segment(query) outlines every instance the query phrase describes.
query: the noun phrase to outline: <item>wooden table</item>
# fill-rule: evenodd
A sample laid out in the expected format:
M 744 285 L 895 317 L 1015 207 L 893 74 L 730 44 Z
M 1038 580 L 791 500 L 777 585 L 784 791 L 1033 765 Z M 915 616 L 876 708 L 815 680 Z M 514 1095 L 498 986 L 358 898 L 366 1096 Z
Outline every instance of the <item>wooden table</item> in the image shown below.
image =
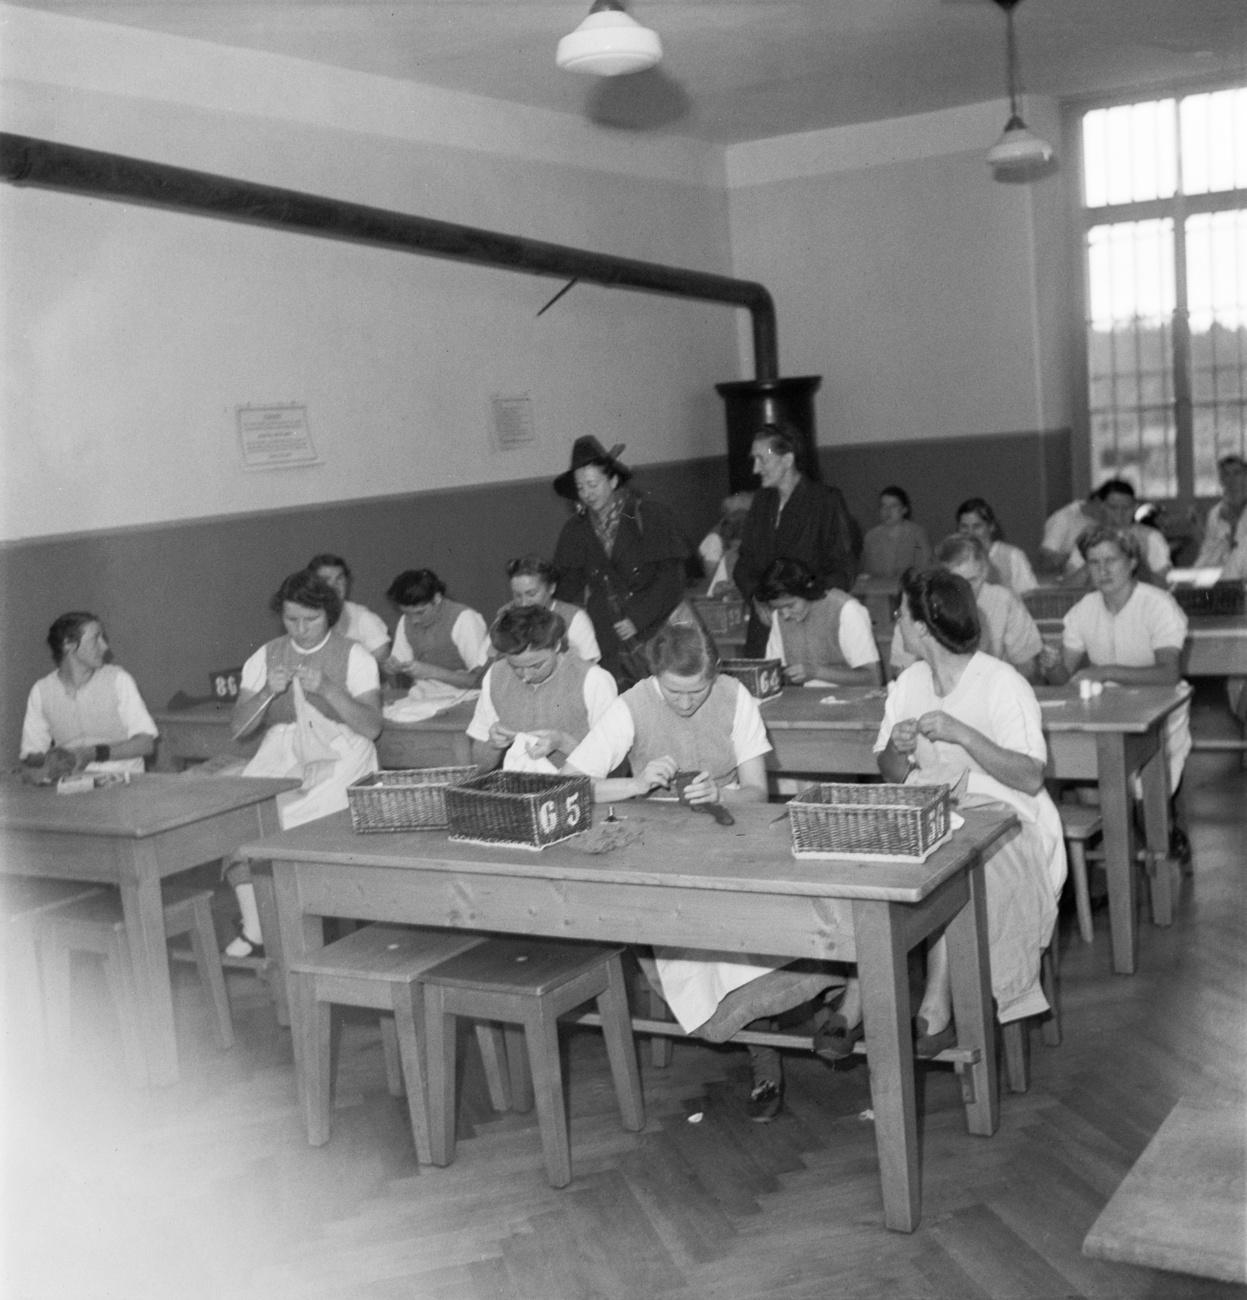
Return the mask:
M 1172 922 L 1172 875 L 1169 862 L 1169 797 L 1164 738 L 1164 721 L 1191 693 L 1184 684 L 1176 687 L 1109 688 L 1093 700 L 1083 702 L 1070 687 L 1037 687 L 1049 750 L 1048 774 L 1055 779 L 1097 781 L 1100 793 L 1114 969 L 1123 975 L 1135 972 L 1138 952 L 1136 846 L 1132 807 L 1131 777 L 1137 773 L 1142 781 L 1146 847 L 1155 924 L 1166 926 Z M 830 775 L 879 774 L 873 746 L 883 715 L 883 693 L 838 686 L 833 689 L 786 688 L 781 697 L 763 705 L 762 711 L 774 749 L 769 761 L 773 772 L 823 778 Z M 844 703 L 821 704 L 831 694 Z
M 104 883 L 119 886 L 134 970 L 148 1081 L 159 1086 L 177 1082 L 178 1068 L 160 880 L 232 852 L 243 841 L 279 829 L 274 796 L 299 784 L 293 781 L 232 778 L 200 779 L 148 774 L 133 778 L 131 782 L 73 795 L 59 795 L 50 787 L 30 787 L 10 778 L 0 782 L 0 870 L 10 873 Z
M 1247 676 L 1247 616 L 1196 616 L 1189 619 L 1188 634 L 1182 662 L 1184 677 L 1198 677 Z
M 183 708 L 155 711 L 153 717 L 160 732 L 159 761 L 160 770 L 181 771 L 189 765 L 226 756 L 249 758 L 258 747 L 259 736 L 238 743 L 231 739 L 231 706 L 211 701 Z M 465 733 L 475 708 L 475 701 L 467 701 L 429 719 L 414 723 L 397 723 L 387 720 L 376 745 L 382 768 L 414 768 L 459 765 L 471 762 L 471 743 Z
M 986 937 L 982 855 L 1017 825 L 1007 808 L 973 811 L 960 831 L 924 863 L 799 861 L 792 858 L 790 829 L 771 804 L 742 807 L 731 829 L 675 805 L 629 803 L 616 809 L 642 840 L 610 853 L 590 855 L 568 843 L 537 852 L 454 843 L 442 832 L 356 836 L 345 812 L 244 847 L 246 856 L 272 862 L 287 965 L 324 944 L 323 918 L 334 916 L 591 940 L 688 946 L 857 962 L 860 971 L 886 1224 L 910 1232 L 919 1220 L 918 1151 L 906 952 L 947 924 L 959 1047 L 970 1049 L 973 1100 L 966 1105 L 969 1132 L 990 1136 L 998 1124 L 998 1095 Z M 307 1058 L 312 1010 L 307 990 L 291 980 L 296 1069 Z

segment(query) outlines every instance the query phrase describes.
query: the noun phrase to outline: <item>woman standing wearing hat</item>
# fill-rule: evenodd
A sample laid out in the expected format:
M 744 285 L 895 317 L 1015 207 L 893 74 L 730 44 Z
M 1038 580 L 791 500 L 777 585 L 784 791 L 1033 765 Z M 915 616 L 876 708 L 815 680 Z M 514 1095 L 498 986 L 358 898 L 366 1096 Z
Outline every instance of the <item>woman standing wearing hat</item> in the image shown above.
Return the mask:
M 560 575 L 557 598 L 585 606 L 594 626 L 602 654 L 601 663 L 625 689 L 644 675 L 640 646 L 661 627 L 682 598 L 685 582 L 684 567 L 692 549 L 669 510 L 627 486 L 632 474 L 618 459 L 623 444 L 606 451 L 595 437 L 578 437 L 573 447 L 570 468 L 553 481 L 556 493 L 577 503 L 577 512 L 563 527 L 555 549 L 554 564 Z

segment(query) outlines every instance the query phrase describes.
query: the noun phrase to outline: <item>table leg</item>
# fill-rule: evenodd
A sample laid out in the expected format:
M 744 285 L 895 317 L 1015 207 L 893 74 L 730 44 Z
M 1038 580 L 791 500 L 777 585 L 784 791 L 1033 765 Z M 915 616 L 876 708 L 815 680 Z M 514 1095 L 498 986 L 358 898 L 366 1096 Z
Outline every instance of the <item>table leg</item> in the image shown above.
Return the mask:
M 277 862 L 272 864 L 272 874 L 284 959 L 287 965 L 300 961 L 310 953 L 324 946 L 324 921 L 322 917 L 304 914 L 299 894 L 298 864 Z M 315 1064 L 308 1059 L 308 1046 L 314 1039 L 316 1027 L 312 980 L 300 978 L 289 982 L 289 1010 L 297 1094 L 302 1105 L 307 1105 L 306 1070 Z
M 1143 808 L 1152 919 L 1157 926 L 1170 926 L 1173 918 L 1173 865 L 1169 857 L 1170 833 L 1168 767 L 1166 748 L 1162 743 L 1140 771 L 1143 794 Z
M 1109 899 L 1110 926 L 1114 969 L 1117 973 L 1132 974 L 1136 971 L 1138 945 L 1135 846 L 1130 787 L 1125 752 L 1125 738 L 1122 734 L 1100 733 L 1096 738 L 1099 787 L 1103 828 L 1103 847 Z
M 906 948 L 899 917 L 894 915 L 891 903 L 875 900 L 854 900 L 853 911 L 856 947 L 863 1002 L 863 1013 L 886 1227 L 912 1233 L 920 1218 L 920 1189 L 912 1037 Z
M 971 898 L 946 927 L 954 1020 L 957 1030 L 958 1047 L 977 1049 L 979 1060 L 969 1067 L 974 1100 L 966 1105 L 967 1129 L 971 1134 L 993 1136 L 999 1124 L 999 1088 L 995 1046 L 995 1031 L 991 993 L 984 866 L 981 856 L 966 870 Z
M 159 868 L 155 847 L 149 841 L 135 840 L 128 844 L 129 860 L 122 863 L 119 884 L 133 971 L 139 1021 L 141 1028 L 149 1084 L 167 1086 L 177 1083 L 179 1077 L 171 986 Z
M 253 858 L 250 864 L 257 908 L 267 956 L 270 960 L 268 975 L 272 995 L 274 999 L 276 1019 L 279 1025 L 286 1026 L 290 1024 L 290 994 L 271 866 L 268 862 Z

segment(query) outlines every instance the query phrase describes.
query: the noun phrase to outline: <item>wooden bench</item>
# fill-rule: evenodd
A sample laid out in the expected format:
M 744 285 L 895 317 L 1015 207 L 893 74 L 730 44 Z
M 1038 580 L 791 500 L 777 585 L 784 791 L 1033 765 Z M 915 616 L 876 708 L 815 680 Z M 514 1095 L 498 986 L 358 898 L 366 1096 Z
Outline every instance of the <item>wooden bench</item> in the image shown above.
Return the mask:
M 1083 1253 L 1091 1257 L 1247 1284 L 1247 1123 L 1241 1103 L 1216 1106 L 1184 1101 L 1175 1106 L 1107 1204 L 1083 1242 Z

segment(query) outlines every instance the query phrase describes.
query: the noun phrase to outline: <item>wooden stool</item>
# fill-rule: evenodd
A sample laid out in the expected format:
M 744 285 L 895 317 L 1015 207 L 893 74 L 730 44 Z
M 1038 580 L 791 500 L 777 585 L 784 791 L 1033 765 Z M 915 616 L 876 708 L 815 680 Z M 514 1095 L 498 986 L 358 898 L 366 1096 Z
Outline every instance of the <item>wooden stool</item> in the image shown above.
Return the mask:
M 42 1063 L 46 1046 L 42 991 L 37 952 L 37 918 L 46 913 L 90 897 L 100 891 L 100 886 L 81 882 L 7 875 L 0 878 L 0 922 L 3 926 L 3 938 L 0 950 L 0 1004 L 3 1008 L 3 1031 L 6 1042 L 5 1057 L 10 1061 L 18 1059 L 18 1050 L 28 1051 L 36 1064 Z
M 1058 804 L 1068 855 L 1071 882 L 1073 887 L 1079 931 L 1084 942 L 1091 943 L 1094 938 L 1089 895 L 1087 863 L 1087 842 L 1102 833 L 1102 821 L 1100 810 L 1096 807 L 1073 804 Z
M 418 986 L 426 970 L 483 942 L 470 932 L 422 929 L 408 926 L 373 924 L 362 927 L 290 965 L 291 993 L 300 1007 L 303 1104 L 309 1144 L 319 1147 L 329 1140 L 331 1121 L 332 1003 L 392 1012 L 380 1020 L 389 1090 L 394 1097 L 406 1093 L 417 1159 L 424 1164 L 430 1162 L 425 1053 L 424 1008 Z M 477 1033 L 494 1108 L 506 1110 L 511 1102 L 504 1074 L 501 1035 L 482 1024 Z
M 134 1080 L 145 1080 L 144 1051 L 139 1026 L 131 956 L 119 893 L 110 889 L 39 916 L 37 937 L 50 1044 L 59 1055 L 68 1055 L 71 1040 L 70 957 L 76 951 L 97 953 L 104 958 L 104 976 L 117 1009 L 127 1069 Z M 163 896 L 165 937 L 171 938 L 186 934 L 190 937 L 200 977 L 210 993 L 222 1048 L 232 1047 L 234 1039 L 228 1000 L 211 912 L 212 891 L 166 885 Z
M 1028 1031 L 1031 1016 L 1001 1025 L 1006 1082 L 1010 1091 L 1022 1093 L 1029 1089 L 1028 1048 Z M 1040 979 L 1042 989 L 1051 1009 L 1042 1016 L 1042 1034 L 1045 1044 L 1057 1047 L 1062 1041 L 1059 1000 L 1059 953 L 1055 930 L 1050 944 L 1041 955 Z
M 558 1018 L 588 1000 L 596 999 L 624 1128 L 637 1132 L 644 1124 L 643 1102 L 619 948 L 519 938 L 492 940 L 446 962 L 424 975 L 428 1040 L 430 1136 L 433 1164 L 446 1165 L 453 1159 L 455 1143 L 455 1017 L 460 1015 L 522 1026 L 527 1042 L 527 1051 L 546 1166 L 551 1186 L 564 1187 L 571 1181 L 569 1134 L 558 1038 Z M 511 1053 L 513 1077 L 523 1055 Z

